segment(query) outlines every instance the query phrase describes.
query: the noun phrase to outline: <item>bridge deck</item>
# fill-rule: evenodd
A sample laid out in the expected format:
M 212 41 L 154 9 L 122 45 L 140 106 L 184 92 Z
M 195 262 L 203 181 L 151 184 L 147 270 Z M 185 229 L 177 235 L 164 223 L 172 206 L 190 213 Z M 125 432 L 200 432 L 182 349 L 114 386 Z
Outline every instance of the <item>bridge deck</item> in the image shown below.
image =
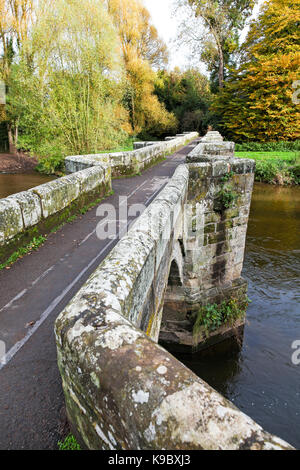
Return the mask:
M 96 216 L 96 207 L 71 223 L 66 225 L 56 233 L 50 235 L 44 245 L 37 251 L 15 263 L 10 269 L 0 271 L 1 298 L 0 303 L 0 339 L 5 341 L 9 355 L 8 362 L 0 371 L 0 449 L 56 449 L 65 422 L 64 403 L 61 381 L 56 362 L 56 350 L 53 330 L 54 320 L 113 247 L 119 240 L 99 240 L 96 236 L 95 229 L 101 219 Z M 147 206 L 165 185 L 179 164 L 184 162 L 185 156 L 193 149 L 190 144 L 163 162 L 147 170 L 140 176 L 113 181 L 114 195 L 106 198 L 104 202 L 115 206 L 117 213 L 117 224 L 119 220 L 118 208 L 119 196 L 127 196 L 129 205 L 140 203 Z

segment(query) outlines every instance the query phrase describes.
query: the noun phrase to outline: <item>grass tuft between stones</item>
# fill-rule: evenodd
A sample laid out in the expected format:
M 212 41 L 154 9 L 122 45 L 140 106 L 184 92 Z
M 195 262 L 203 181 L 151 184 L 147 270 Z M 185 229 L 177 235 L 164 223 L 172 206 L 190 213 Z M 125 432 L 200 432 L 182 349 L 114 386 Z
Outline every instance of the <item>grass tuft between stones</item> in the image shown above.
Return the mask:
M 68 450 L 81 450 L 80 446 L 77 441 L 75 437 L 71 434 L 70 434 L 62 441 L 58 441 L 58 449 L 61 450 L 65 451 Z

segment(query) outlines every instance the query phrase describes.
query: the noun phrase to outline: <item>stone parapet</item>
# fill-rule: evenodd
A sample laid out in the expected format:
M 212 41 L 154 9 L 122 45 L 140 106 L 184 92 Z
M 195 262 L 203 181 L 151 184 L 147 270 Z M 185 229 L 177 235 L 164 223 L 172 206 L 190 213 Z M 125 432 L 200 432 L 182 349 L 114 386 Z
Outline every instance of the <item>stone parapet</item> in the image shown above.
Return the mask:
M 5 261 L 14 250 L 25 242 L 29 242 L 32 238 L 40 233 L 46 233 L 52 228 L 60 223 L 64 214 L 71 215 L 72 211 L 84 206 L 89 201 L 105 196 L 111 189 L 111 173 L 110 168 L 106 167 L 96 166 L 76 173 L 44 184 L 27 191 L 21 192 L 0 200 L 0 262 Z
M 96 154 L 92 155 L 70 156 L 65 159 L 66 172 L 70 174 L 86 168 L 99 165 L 112 167 L 112 176 L 115 177 L 135 174 L 141 171 L 158 160 L 175 151 L 198 137 L 198 132 L 191 132 L 186 134 L 180 134 L 171 138 L 167 138 L 162 142 L 148 142 L 136 143 L 134 147 L 141 147 L 131 151 L 125 152 Z

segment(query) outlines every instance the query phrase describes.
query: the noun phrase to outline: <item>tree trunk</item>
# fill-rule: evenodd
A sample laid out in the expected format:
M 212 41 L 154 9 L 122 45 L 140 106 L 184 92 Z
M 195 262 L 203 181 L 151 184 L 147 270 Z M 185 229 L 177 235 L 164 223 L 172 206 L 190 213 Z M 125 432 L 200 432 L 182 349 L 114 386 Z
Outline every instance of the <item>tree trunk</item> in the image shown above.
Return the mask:
M 8 133 L 9 149 L 9 153 L 15 154 L 17 149 L 16 148 L 16 144 L 13 133 L 13 129 L 11 124 L 8 124 Z M 17 133 L 16 134 L 17 136 Z
M 218 73 L 219 81 L 219 87 L 220 89 L 224 87 L 224 61 L 223 52 L 221 46 L 218 47 L 219 57 L 219 69 Z

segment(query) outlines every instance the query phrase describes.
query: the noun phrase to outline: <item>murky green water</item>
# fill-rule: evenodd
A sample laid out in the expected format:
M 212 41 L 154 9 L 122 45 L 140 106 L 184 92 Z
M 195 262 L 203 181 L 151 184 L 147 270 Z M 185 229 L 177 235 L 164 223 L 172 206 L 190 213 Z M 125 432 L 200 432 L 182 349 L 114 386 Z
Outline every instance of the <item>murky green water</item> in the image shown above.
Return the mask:
M 56 178 L 42 175 L 36 172 L 31 173 L 21 174 L 0 174 L 0 198 L 4 198 L 12 194 L 33 188 L 34 187 L 52 180 Z
M 293 365 L 291 357 L 293 352 L 291 345 L 296 340 L 300 340 L 300 284 L 299 280 L 300 264 L 300 188 L 282 188 L 269 185 L 257 184 L 254 191 L 247 240 L 246 256 L 243 276 L 249 281 L 249 296 L 252 302 L 248 310 L 243 348 L 241 352 L 232 354 L 227 357 L 217 357 L 199 360 L 195 355 L 192 360 L 180 357 L 182 361 L 202 378 L 232 401 L 242 410 L 269 431 L 281 437 L 300 449 L 300 366 Z

